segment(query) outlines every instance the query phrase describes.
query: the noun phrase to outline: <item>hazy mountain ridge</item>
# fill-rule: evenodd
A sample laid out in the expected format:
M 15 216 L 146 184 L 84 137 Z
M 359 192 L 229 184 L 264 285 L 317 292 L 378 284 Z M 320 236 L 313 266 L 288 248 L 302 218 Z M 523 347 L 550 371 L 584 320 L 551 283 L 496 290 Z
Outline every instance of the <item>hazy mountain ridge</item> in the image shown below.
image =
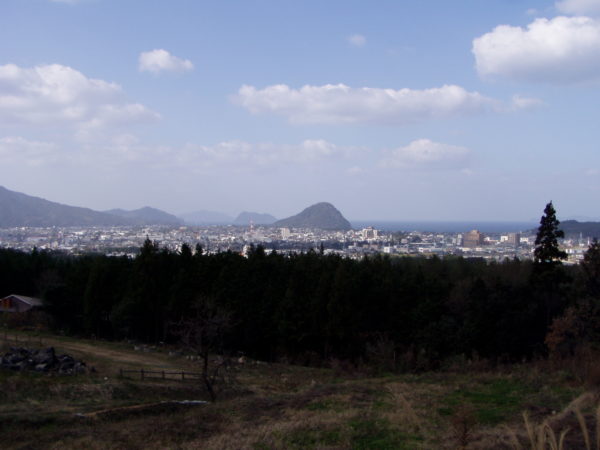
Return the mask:
M 577 237 L 581 234 L 583 237 L 600 238 L 600 222 L 580 222 L 576 220 L 565 220 L 560 223 L 559 228 L 563 230 L 566 237 Z
M 130 225 L 134 224 L 133 220 L 97 211 L 87 208 L 70 206 L 12 191 L 0 186 L 0 227 L 17 227 L 22 226 L 37 227 L 60 226 L 109 226 Z
M 183 224 L 183 220 L 173 215 L 158 209 L 146 206 L 145 207 L 134 210 L 112 209 L 104 212 L 105 213 L 129 219 L 141 224 L 156 225 L 179 225 Z
M 352 228 L 350 222 L 344 218 L 340 211 L 335 208 L 331 203 L 321 202 L 308 207 L 298 214 L 275 222 L 272 226 L 281 227 L 304 228 L 317 228 L 325 230 L 349 230 Z
M 0 227 L 6 228 L 15 227 L 46 227 L 59 226 L 63 227 L 76 226 L 125 226 L 148 225 L 178 225 L 183 222 L 175 216 L 154 208 L 146 207 L 131 211 L 116 209 L 102 212 L 82 207 L 77 207 L 54 202 L 41 198 L 13 191 L 0 186 Z
M 247 225 L 251 222 L 257 225 L 270 225 L 277 221 L 277 218 L 269 214 L 265 213 L 261 213 L 242 211 L 236 218 L 233 222 L 234 225 L 238 225 L 242 226 Z
M 179 214 L 177 218 L 183 219 L 186 224 L 193 225 L 228 225 L 233 222 L 234 218 L 224 213 L 216 211 L 203 210 L 200 210 L 187 213 Z

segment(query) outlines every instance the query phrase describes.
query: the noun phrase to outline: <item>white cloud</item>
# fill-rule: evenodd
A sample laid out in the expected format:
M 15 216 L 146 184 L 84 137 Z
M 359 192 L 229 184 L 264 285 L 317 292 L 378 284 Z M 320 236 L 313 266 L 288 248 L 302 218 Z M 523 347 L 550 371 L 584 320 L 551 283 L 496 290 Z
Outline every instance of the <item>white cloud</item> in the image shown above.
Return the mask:
M 197 164 L 203 166 L 211 166 L 222 165 L 253 168 L 258 167 L 264 167 L 282 164 L 309 164 L 333 158 L 345 157 L 352 149 L 339 147 L 324 140 L 306 140 L 296 145 L 280 145 L 269 143 L 263 143 L 253 144 L 241 141 L 231 141 L 223 142 L 213 146 L 188 145 L 177 152 L 179 162 L 184 161 L 188 164 Z
M 437 88 L 421 90 L 404 89 L 352 88 L 343 84 L 316 86 L 306 85 L 299 89 L 294 89 L 282 84 L 259 89 L 246 85 L 242 86 L 234 100 L 253 114 L 272 113 L 285 116 L 293 123 L 313 123 L 336 124 L 370 123 L 400 125 L 417 122 L 427 119 L 475 114 L 491 109 L 500 109 L 499 103 L 476 92 L 470 92 L 459 86 L 447 85 Z
M 581 15 L 593 15 L 600 14 L 600 0 L 563 0 L 555 2 L 555 6 L 559 12 L 566 14 Z
M 441 143 L 434 142 L 428 139 L 419 139 L 411 142 L 406 146 L 389 151 L 387 157 L 380 162 L 381 167 L 394 168 L 463 168 L 471 152 L 465 147 L 457 146 Z
M 0 139 L 0 162 L 5 165 L 10 164 L 33 166 L 39 166 L 54 161 L 56 156 L 56 145 L 51 143 L 36 141 L 31 141 L 19 136 L 7 136 Z
M 348 36 L 347 41 L 352 45 L 356 47 L 364 47 L 366 44 L 366 37 L 360 34 L 353 34 L 355 35 Z
M 129 134 L 116 135 L 110 140 L 98 146 L 98 141 L 91 141 L 83 147 L 84 153 L 82 157 L 70 156 L 71 160 L 78 159 L 81 164 L 88 165 L 92 159 L 98 167 L 113 167 L 131 164 L 138 168 L 142 167 L 159 170 L 172 170 L 196 173 L 211 173 L 215 170 L 224 169 L 245 172 L 293 164 L 308 166 L 329 161 L 337 162 L 350 156 L 358 148 L 350 147 L 341 147 L 321 139 L 306 140 L 298 144 L 251 143 L 237 140 L 227 141 L 211 145 L 188 144 L 178 147 L 142 144 L 136 137 Z
M 121 105 L 115 104 L 107 104 L 99 107 L 94 117 L 80 125 L 75 136 L 79 141 L 94 141 L 112 137 L 106 134 L 107 128 L 114 132 L 135 124 L 142 122 L 151 122 L 160 119 L 160 115 L 148 109 L 144 105 L 138 104 L 125 104 Z
M 92 168 L 103 173 L 128 173 L 132 171 L 149 171 L 161 174 L 178 174 L 182 176 L 213 175 L 217 173 L 240 174 L 263 173 L 292 167 L 296 170 L 310 170 L 322 169 L 331 174 L 336 173 L 354 177 L 370 173 L 375 169 L 440 170 L 455 169 L 469 173 L 470 150 L 464 147 L 434 142 L 428 139 L 416 140 L 403 147 L 387 150 L 378 150 L 362 147 L 340 146 L 322 139 L 308 139 L 296 144 L 252 143 L 238 140 L 226 141 L 211 145 L 189 144 L 178 146 L 148 144 L 139 140 L 137 136 L 124 132 L 78 144 L 41 142 L 18 137 L 0 137 L 0 163 L 8 167 L 60 167 L 77 171 Z
M 170 54 L 169 52 L 163 49 L 156 49 L 148 52 L 142 52 L 139 56 L 139 70 L 157 73 L 166 71 L 173 72 L 184 72 L 193 70 L 194 66 L 190 60 L 182 59 Z
M 600 22 L 588 17 L 568 17 L 560 16 L 552 19 L 538 18 L 528 25 L 526 29 L 507 25 L 500 25 L 491 32 L 474 39 L 472 50 L 475 56 L 478 73 L 483 76 L 498 76 L 527 81 L 537 81 L 557 83 L 567 83 L 591 81 L 600 79 Z
M 529 97 L 522 96 L 517 94 L 512 97 L 511 108 L 513 110 L 519 110 L 534 109 L 543 106 L 544 102 L 540 99 Z
M 80 72 L 70 67 L 57 64 L 37 66 L 32 68 L 22 68 L 14 64 L 0 65 L 0 120 L 7 124 L 25 124 L 41 126 L 62 124 L 74 126 L 79 130 L 93 128 L 156 120 L 159 115 L 140 104 L 131 104 L 124 101 L 121 87 L 116 84 L 97 79 L 88 78 Z

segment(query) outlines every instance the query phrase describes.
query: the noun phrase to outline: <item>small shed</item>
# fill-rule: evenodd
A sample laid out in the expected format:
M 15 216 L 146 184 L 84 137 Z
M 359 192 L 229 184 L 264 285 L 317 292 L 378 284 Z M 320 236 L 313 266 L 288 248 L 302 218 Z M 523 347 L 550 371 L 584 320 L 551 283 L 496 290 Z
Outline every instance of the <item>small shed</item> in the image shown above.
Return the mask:
M 29 297 L 21 295 L 12 294 L 8 296 L 0 299 L 0 312 L 5 312 L 16 313 L 25 312 L 30 310 L 34 308 L 39 308 L 43 306 L 42 300 L 37 298 Z

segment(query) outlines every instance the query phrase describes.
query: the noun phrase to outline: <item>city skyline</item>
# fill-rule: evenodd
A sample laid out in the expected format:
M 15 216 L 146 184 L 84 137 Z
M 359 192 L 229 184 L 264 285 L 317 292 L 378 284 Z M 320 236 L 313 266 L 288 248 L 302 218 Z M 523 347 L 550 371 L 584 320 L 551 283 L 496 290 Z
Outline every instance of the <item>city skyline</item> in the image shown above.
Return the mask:
M 281 219 L 317 202 L 328 201 L 353 220 L 529 221 L 541 215 L 543 206 L 552 199 L 560 217 L 599 217 L 593 205 L 600 189 L 600 132 L 594 119 L 600 97 L 600 0 L 450 2 L 427 0 L 422 2 L 384 1 L 375 5 L 357 1 L 320 3 L 312 1 L 198 2 L 179 0 L 170 3 L 104 0 L 7 0 L 0 5 L 0 39 L 9 45 L 0 46 L 0 186 L 60 203 L 97 209 L 154 207 L 176 214 L 200 210 L 218 211 L 233 215 L 243 211 L 267 212 Z

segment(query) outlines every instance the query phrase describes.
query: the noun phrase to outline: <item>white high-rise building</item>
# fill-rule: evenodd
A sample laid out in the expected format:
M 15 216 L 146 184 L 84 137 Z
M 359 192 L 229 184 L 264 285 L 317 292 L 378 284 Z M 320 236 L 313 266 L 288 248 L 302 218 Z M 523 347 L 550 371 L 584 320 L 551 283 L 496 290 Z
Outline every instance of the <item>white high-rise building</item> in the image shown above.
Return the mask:
M 378 235 L 378 230 L 377 230 L 372 227 L 367 227 L 361 231 L 362 236 L 363 240 L 376 239 L 377 239 Z

